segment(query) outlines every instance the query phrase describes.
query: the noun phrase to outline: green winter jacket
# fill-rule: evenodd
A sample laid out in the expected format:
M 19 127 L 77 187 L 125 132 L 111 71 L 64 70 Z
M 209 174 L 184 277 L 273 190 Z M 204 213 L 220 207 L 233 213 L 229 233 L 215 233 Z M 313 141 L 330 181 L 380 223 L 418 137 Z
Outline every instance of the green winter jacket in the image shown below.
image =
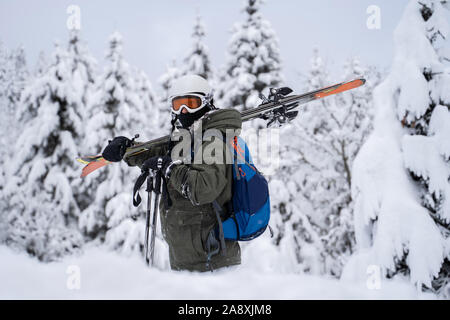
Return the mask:
M 222 139 L 214 138 L 201 144 L 204 156 L 202 164 L 183 164 L 174 166 L 169 177 L 167 189 L 172 204 L 167 208 L 162 199 L 160 203 L 160 213 L 163 236 L 169 247 L 170 263 L 172 270 L 207 271 L 211 270 L 207 267 L 207 255 L 205 245 L 208 233 L 218 223 L 212 203 L 215 199 L 225 212 L 232 195 L 233 165 L 224 163 L 217 164 L 207 161 L 207 154 L 211 152 L 210 143 L 222 143 L 223 159 L 226 159 L 228 150 Z M 231 129 L 241 129 L 242 122 L 240 114 L 237 110 L 229 109 L 209 111 L 200 121 L 202 121 L 202 132 L 208 129 L 216 129 L 225 136 L 226 130 Z M 211 257 L 211 265 L 213 269 L 240 264 L 240 247 L 237 241 L 226 241 L 226 255 L 218 254 Z M 145 160 L 156 155 L 164 155 L 169 151 L 167 146 L 152 149 L 126 160 L 128 165 L 140 167 Z M 195 123 L 192 127 L 197 127 Z

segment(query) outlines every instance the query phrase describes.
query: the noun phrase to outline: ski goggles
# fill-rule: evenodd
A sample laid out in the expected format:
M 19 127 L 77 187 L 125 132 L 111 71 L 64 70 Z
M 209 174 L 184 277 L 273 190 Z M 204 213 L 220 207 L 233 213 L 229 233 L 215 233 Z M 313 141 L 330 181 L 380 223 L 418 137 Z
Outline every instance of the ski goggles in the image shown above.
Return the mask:
M 175 97 L 171 99 L 171 102 L 172 112 L 176 114 L 180 114 L 182 109 L 185 108 L 189 113 L 193 113 L 197 111 L 205 106 L 203 98 L 199 95 L 194 94 L 190 94 L 188 95 Z

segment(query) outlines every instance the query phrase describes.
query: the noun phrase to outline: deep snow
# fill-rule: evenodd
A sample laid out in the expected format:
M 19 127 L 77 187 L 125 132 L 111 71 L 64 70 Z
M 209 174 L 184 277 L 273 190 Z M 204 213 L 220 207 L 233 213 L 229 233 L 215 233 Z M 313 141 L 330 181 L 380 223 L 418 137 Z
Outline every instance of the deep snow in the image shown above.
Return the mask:
M 418 293 L 414 287 L 404 282 L 383 280 L 379 290 L 369 290 L 364 282 L 353 282 L 306 275 L 260 270 L 259 266 L 252 263 L 250 255 L 243 254 L 244 265 L 212 273 L 173 272 L 147 268 L 143 260 L 135 255 L 127 257 L 100 247 L 87 248 L 82 255 L 69 257 L 61 261 L 43 264 L 23 253 L 17 253 L 4 246 L 0 246 L 0 299 L 167 299 L 171 300 L 188 299 L 227 299 L 231 300 L 240 299 L 412 299 L 429 299 L 435 297 L 429 294 Z M 76 283 L 71 281 L 77 268 L 80 272 L 80 289 L 68 289 L 68 285 Z

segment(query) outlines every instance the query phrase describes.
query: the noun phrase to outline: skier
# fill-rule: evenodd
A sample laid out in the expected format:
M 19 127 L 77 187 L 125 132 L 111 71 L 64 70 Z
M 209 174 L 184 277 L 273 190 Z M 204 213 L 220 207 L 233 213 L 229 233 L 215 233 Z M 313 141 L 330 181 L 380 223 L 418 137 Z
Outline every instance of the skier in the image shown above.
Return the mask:
M 219 209 L 223 213 L 229 213 L 229 203 L 232 197 L 232 165 L 225 162 L 219 163 L 205 164 L 210 162 L 203 159 L 201 163 L 181 164 L 172 160 L 171 153 L 175 143 L 171 140 L 167 145 L 153 148 L 138 155 L 125 160 L 129 166 L 137 166 L 157 170 L 158 159 L 162 165 L 162 172 L 165 185 L 160 206 L 160 213 L 163 236 L 169 247 L 170 265 L 173 270 L 206 271 L 239 264 L 241 260 L 240 246 L 237 241 L 225 241 L 226 250 L 217 250 L 220 246 L 216 227 L 218 222 L 215 209 Z M 201 128 L 202 132 L 209 129 L 219 130 L 225 138 L 226 129 L 240 130 L 242 123 L 240 113 L 233 109 L 217 109 L 213 103 L 211 87 L 205 79 L 197 75 L 188 75 L 180 78 L 174 82 L 169 92 L 169 97 L 173 119 L 172 124 L 172 132 L 178 128 L 188 129 L 192 137 L 197 134 L 194 128 Z M 107 161 L 117 162 L 122 160 L 126 150 L 132 143 L 130 139 L 121 136 L 113 139 L 104 150 L 102 155 Z M 211 141 L 202 142 L 202 147 L 197 150 L 205 150 L 216 138 Z M 223 159 L 227 159 L 226 153 L 227 147 L 223 144 Z M 218 204 L 221 208 L 214 208 Z M 201 121 L 201 126 L 197 125 Z

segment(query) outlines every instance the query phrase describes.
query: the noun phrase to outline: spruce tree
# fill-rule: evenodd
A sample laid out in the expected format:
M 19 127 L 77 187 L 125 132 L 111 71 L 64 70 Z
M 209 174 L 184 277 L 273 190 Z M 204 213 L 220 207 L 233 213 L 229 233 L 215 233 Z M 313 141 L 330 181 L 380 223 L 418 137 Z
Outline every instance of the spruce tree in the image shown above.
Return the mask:
M 354 249 L 353 214 L 353 204 L 351 196 L 351 169 L 354 158 L 371 130 L 370 87 L 363 87 L 355 90 L 309 103 L 302 108 L 301 115 L 282 131 L 281 135 L 291 137 L 281 145 L 283 157 L 281 161 L 280 175 L 287 180 L 287 194 L 282 201 L 276 200 L 281 217 L 279 239 L 279 243 L 292 242 L 297 253 L 297 260 L 303 271 L 319 274 L 325 273 L 338 277 L 346 261 Z M 310 92 L 331 84 L 325 63 L 316 49 L 311 62 L 306 89 Z M 344 80 L 367 77 L 367 71 L 361 67 L 358 59 L 352 58 L 344 67 Z M 282 239 L 287 233 L 293 239 Z
M 416 106 L 408 101 L 401 99 L 398 106 L 398 115 L 409 134 L 403 137 L 402 145 L 405 165 L 414 180 L 419 187 L 421 203 L 428 211 L 443 237 L 450 240 L 450 145 L 448 141 L 450 134 L 450 76 L 446 71 L 445 61 L 450 58 L 440 51 L 449 34 L 448 30 L 449 26 L 445 10 L 444 4 L 449 5 L 449 1 L 426 1 L 419 2 L 421 15 L 426 29 L 426 36 L 429 41 L 429 46 L 422 49 L 431 51 L 430 59 L 421 66 L 417 66 L 424 79 L 423 85 L 430 97 L 425 101 L 425 91 L 423 104 Z M 439 274 L 432 283 L 432 288 L 439 291 L 450 283 L 450 253 L 445 258 Z M 426 158 L 419 156 L 425 151 Z M 450 294 L 442 290 L 443 293 Z
M 278 40 L 274 31 L 269 21 L 264 20 L 260 12 L 260 8 L 263 2 L 262 0 L 245 0 L 245 21 L 242 23 L 237 23 L 233 26 L 231 38 L 229 43 L 226 62 L 223 70 L 223 74 L 219 76 L 219 85 L 217 98 L 220 100 L 220 104 L 225 107 L 239 107 L 244 110 L 255 106 L 260 103 L 259 94 L 265 92 L 271 87 L 278 87 L 282 81 L 281 68 Z
M 69 38 L 67 50 L 67 57 L 71 72 L 71 81 L 74 88 L 73 94 L 79 98 L 80 110 L 83 126 L 82 125 L 83 130 L 79 133 L 80 137 L 80 141 L 85 141 L 86 130 L 85 129 L 89 115 L 88 109 L 90 105 L 90 100 L 93 94 L 96 83 L 95 82 L 97 67 L 97 62 L 90 53 L 85 42 L 81 39 L 80 32 L 76 30 L 71 30 L 69 34 Z M 74 189 L 74 196 L 80 209 L 82 210 L 86 207 L 86 203 L 92 200 L 91 192 L 81 187 L 82 181 L 81 179 L 77 179 L 74 183 L 78 183 Z M 79 154 L 84 154 L 86 144 L 82 143 L 78 146 Z M 39 63 L 45 64 L 45 61 L 40 61 Z M 39 59 L 43 59 L 41 55 Z
M 34 76 L 38 77 L 42 75 L 44 73 L 48 66 L 48 63 L 47 58 L 44 52 L 45 51 L 40 51 L 37 62 L 36 63 L 34 71 Z
M 0 41 L 0 101 L 2 108 L 5 104 L 4 100 L 6 89 L 7 69 L 7 49 L 1 40 Z
M 132 69 L 123 56 L 123 43 L 122 36 L 116 31 L 109 37 L 109 47 L 106 57 L 107 65 L 99 79 L 97 88 L 89 107 L 89 120 L 86 127 L 86 137 L 84 142 L 86 149 L 92 152 L 101 152 L 113 137 L 122 136 L 132 138 L 135 133 L 144 133 L 148 124 L 144 118 L 151 111 L 143 109 L 143 101 L 139 91 Z M 143 243 L 143 221 L 135 217 L 137 210 L 132 207 L 132 183 L 138 174 L 122 162 L 109 165 L 91 174 L 83 179 L 83 188 L 91 192 L 94 197 L 85 207 L 81 215 L 79 225 L 85 235 L 92 239 L 104 240 L 110 248 L 128 252 L 141 250 Z
M 87 106 L 89 102 L 88 100 L 92 92 L 95 81 L 97 63 L 96 61 L 89 52 L 87 47 L 80 37 L 80 33 L 76 30 L 71 30 L 69 37 L 68 53 L 72 69 L 72 77 L 74 84 L 77 88 L 77 92 L 81 94 L 81 98 L 83 106 Z M 45 64 L 45 61 L 41 62 Z
M 82 130 L 81 111 L 81 104 L 76 94 L 71 77 L 71 67 L 68 57 L 68 53 L 57 45 L 54 52 L 51 64 L 46 72 L 35 80 L 24 92 L 23 103 L 28 105 L 20 110 L 28 115 L 19 118 L 26 120 L 21 134 L 16 141 L 12 158 L 8 161 L 6 185 L 4 191 L 8 205 L 5 218 L 8 226 L 6 242 L 12 246 L 22 249 L 44 261 L 50 261 L 77 250 L 83 242 L 76 227 L 79 210 L 73 194 L 73 183 L 79 177 L 78 168 L 73 159 L 78 155 L 77 148 L 81 142 L 79 134 Z M 31 115 L 27 110 L 32 110 Z
M 7 64 L 6 53 L 6 49 L 1 40 L 0 41 L 0 113 L 3 115 L 0 119 L 0 192 L 1 192 L 5 183 L 4 176 L 4 163 L 6 159 L 7 151 L 6 153 L 9 137 L 6 136 L 7 131 L 5 129 L 8 120 L 5 116 L 7 110 L 7 105 L 5 97 L 6 74 Z M 0 234 L 6 235 L 5 227 L 6 229 L 6 224 L 0 216 Z M 2 213 L 5 206 L 5 202 L 1 193 L 0 194 L 0 209 Z M 0 243 L 5 240 L 0 236 Z
M 17 125 L 16 118 L 17 110 L 21 108 L 20 100 L 22 96 L 28 80 L 29 74 L 27 66 L 24 47 L 20 46 L 14 51 L 4 50 L 0 60 L 3 60 L 2 67 L 0 67 L 0 85 L 1 89 L 0 98 L 2 106 L 2 139 L 9 141 L 18 135 L 20 131 L 20 126 Z
M 8 102 L 9 109 L 14 110 L 19 100 L 20 100 L 21 94 L 26 84 L 26 81 L 28 77 L 27 62 L 26 64 L 25 50 L 23 46 L 18 46 L 20 47 L 10 53 L 9 60 L 9 67 L 7 70 L 6 79 L 7 81 L 5 94 Z
M 322 187 L 325 186 L 324 190 L 317 195 L 322 194 L 325 198 L 318 202 L 312 197 L 317 206 L 326 206 L 321 208 L 325 218 L 325 225 L 322 238 L 325 249 L 324 255 L 326 272 L 339 277 L 343 267 L 355 249 L 354 227 L 353 220 L 354 203 L 351 196 L 352 176 L 351 170 L 354 159 L 373 128 L 372 126 L 373 116 L 372 92 L 373 86 L 377 84 L 376 74 L 370 73 L 368 69 L 362 66 L 358 59 L 354 57 L 348 60 L 344 67 L 343 80 L 362 78 L 367 79 L 366 86 L 332 97 L 329 111 L 330 131 L 321 135 L 315 135 L 316 142 L 326 142 L 333 153 L 333 160 L 329 159 L 328 163 L 318 172 Z M 326 157 L 326 153 L 321 153 L 321 157 Z
M 193 41 L 192 46 L 186 55 L 183 61 L 182 73 L 183 75 L 190 74 L 195 74 L 200 76 L 206 79 L 212 79 L 212 71 L 211 64 L 209 56 L 209 51 L 203 40 L 205 36 L 205 27 L 202 20 L 201 16 L 197 15 L 192 36 Z
M 170 102 L 169 101 L 169 92 L 170 88 L 175 80 L 182 76 L 182 72 L 179 67 L 178 68 L 174 59 L 171 64 L 166 66 L 166 72 L 159 77 L 158 82 L 160 86 L 160 93 L 158 103 L 158 108 L 160 112 L 160 128 L 161 132 L 166 132 L 166 135 L 170 133 L 171 128 L 170 124 L 172 119 Z
M 167 134 L 167 132 L 160 131 L 162 127 L 164 127 L 161 123 L 163 120 L 161 116 L 161 111 L 158 107 L 159 98 L 156 94 L 150 81 L 147 75 L 144 71 L 140 70 L 134 70 L 134 77 L 137 93 L 142 104 L 142 116 L 141 121 L 144 125 L 142 129 L 146 131 L 139 132 L 140 136 L 148 139 L 153 138 L 157 138 L 163 135 Z
M 450 191 L 450 146 L 448 142 L 450 123 L 450 77 L 445 68 L 444 41 L 448 35 L 448 24 L 445 7 L 449 5 L 448 1 L 429 0 L 425 1 L 411 0 L 408 5 L 395 31 L 395 54 L 391 70 L 386 80 L 375 89 L 374 99 L 377 110 L 374 131 L 355 160 L 353 194 L 356 204 L 355 210 L 356 238 L 359 246 L 370 263 L 379 265 L 386 277 L 397 277 L 406 276 L 419 287 L 423 287 L 448 296 L 449 281 Z M 355 260 L 360 259 L 362 255 L 355 255 Z
M 324 108 L 315 108 L 308 104 L 303 107 L 300 117 L 281 129 L 280 136 L 291 138 L 281 141 L 280 148 L 280 167 L 274 179 L 271 179 L 271 201 L 276 213 L 274 221 L 276 225 L 276 239 L 275 243 L 283 252 L 294 251 L 289 262 L 293 270 L 313 274 L 324 274 L 324 269 L 322 255 L 325 251 L 321 238 L 321 227 L 324 223 L 321 214 L 315 214 L 315 209 L 309 201 L 311 200 L 310 180 L 316 166 L 305 158 L 309 154 L 306 143 L 302 141 L 306 133 L 313 134 L 326 125 L 327 121 Z M 311 67 L 307 79 L 306 91 L 318 89 L 325 86 L 328 81 L 328 75 L 323 61 L 316 49 L 311 60 Z M 301 127 L 306 124 L 306 128 Z

